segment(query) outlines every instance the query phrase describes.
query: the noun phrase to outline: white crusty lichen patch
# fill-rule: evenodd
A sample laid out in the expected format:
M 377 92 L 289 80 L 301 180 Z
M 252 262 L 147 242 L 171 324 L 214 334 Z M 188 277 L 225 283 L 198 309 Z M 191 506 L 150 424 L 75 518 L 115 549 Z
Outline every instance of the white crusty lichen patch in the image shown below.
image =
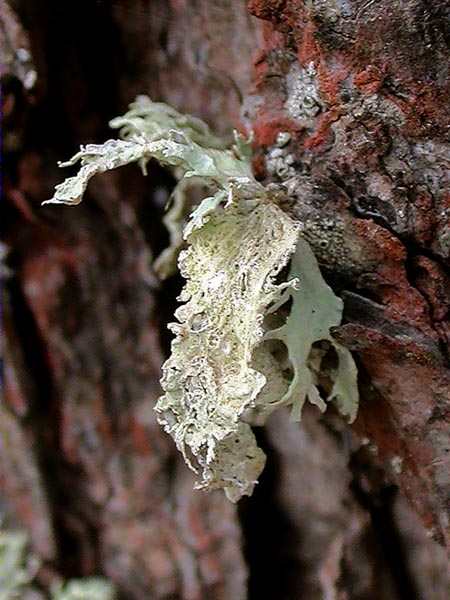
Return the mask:
M 324 409 L 326 401 L 335 400 L 339 411 L 351 420 L 355 417 L 358 401 L 355 366 L 351 354 L 331 337 L 330 328 L 341 323 L 342 302 L 323 281 L 317 262 L 306 241 L 299 237 L 299 225 L 280 208 L 277 201 L 279 194 L 257 182 L 252 175 L 249 145 L 239 134 L 230 148 L 212 134 L 203 122 L 140 96 L 126 115 L 112 121 L 112 126 L 120 129 L 122 139 L 85 147 L 65 165 L 81 161 L 80 173 L 56 187 L 53 203 L 78 204 L 92 175 L 136 160 L 143 169 L 150 158 L 174 168 L 180 181 L 175 190 L 172 208 L 166 220 L 170 231 L 171 245 L 157 261 L 158 272 L 165 276 L 170 274 L 179 251 L 178 268 L 186 281 L 179 299 L 182 304 L 175 313 L 177 321 L 169 326 L 174 334 L 170 356 L 163 366 L 162 387 L 165 392 L 156 405 L 159 422 L 173 438 L 188 464 L 199 476 L 198 487 L 205 489 L 223 488 L 232 502 L 251 493 L 265 463 L 265 455 L 257 446 L 249 423 L 262 424 L 275 407 L 292 404 L 294 418 L 300 418 L 302 406 L 306 399 Z M 186 223 L 187 194 L 190 181 L 205 186 L 212 194 L 200 202 Z M 330 368 L 322 361 L 325 351 L 324 342 L 335 349 L 337 366 Z M 324 395 L 319 383 L 320 375 L 332 384 Z M 292 257 L 291 270 L 283 283 L 279 278 Z
M 295 119 L 309 121 L 323 110 L 324 105 L 319 92 L 319 87 L 317 81 L 317 75 L 314 63 L 310 63 L 304 68 L 300 67 L 297 61 L 294 61 L 287 75 L 287 87 L 286 94 L 285 109 L 290 116 Z

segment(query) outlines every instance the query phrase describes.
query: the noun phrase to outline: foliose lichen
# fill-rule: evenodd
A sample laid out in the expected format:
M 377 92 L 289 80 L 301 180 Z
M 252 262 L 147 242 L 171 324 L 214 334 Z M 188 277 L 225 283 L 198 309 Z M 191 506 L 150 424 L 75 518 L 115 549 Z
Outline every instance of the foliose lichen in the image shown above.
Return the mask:
M 170 274 L 179 251 L 178 267 L 186 282 L 179 298 L 181 304 L 175 314 L 177 321 L 168 326 L 174 332 L 170 356 L 164 365 L 161 383 L 164 393 L 156 405 L 159 422 L 174 439 L 189 466 L 199 475 L 198 487 L 206 489 L 223 488 L 232 501 L 251 494 L 266 459 L 257 445 L 249 423 L 262 424 L 276 406 L 292 405 L 294 418 L 299 419 L 305 399 L 324 409 L 327 401 L 335 400 L 339 411 L 350 420 L 355 418 L 358 400 L 355 365 L 350 353 L 331 337 L 330 328 L 339 324 L 342 316 L 342 303 L 323 280 L 316 260 L 306 241 L 299 236 L 300 225 L 281 209 L 278 203 L 279 192 L 256 181 L 252 173 L 250 144 L 238 134 L 230 149 L 198 119 L 182 115 L 168 106 L 140 96 L 125 116 L 113 120 L 110 125 L 120 129 L 121 140 L 108 140 L 104 145 L 88 145 L 63 166 L 81 161 L 80 173 L 56 187 L 53 203 L 78 204 L 92 175 L 132 162 L 138 162 L 143 170 L 150 157 L 175 169 L 180 180 L 174 193 L 175 201 L 168 219 L 172 245 L 158 260 L 158 270 L 164 275 Z M 185 223 L 185 200 L 190 181 L 203 182 L 211 192 L 192 212 L 189 221 Z M 326 351 L 316 347 L 323 342 L 335 347 L 337 367 L 327 368 L 321 360 Z M 319 373 L 326 368 L 332 387 L 323 400 L 319 387 Z M 278 281 L 292 256 L 290 275 L 283 281 Z M 281 359 L 277 344 L 285 348 L 288 358 Z M 288 298 L 291 302 L 290 311 L 286 310 Z
M 187 249 L 182 252 L 179 261 L 180 272 L 187 282 L 179 299 L 185 303 L 174 313 L 179 322 L 170 326 L 176 337 L 172 344 L 172 354 L 163 367 L 162 384 L 165 394 L 157 404 L 160 420 L 188 461 L 187 446 L 197 464 L 192 467 L 203 469 L 200 487 L 223 487 L 231 500 L 250 493 L 264 463 L 263 453 L 257 447 L 250 427 L 239 419 L 245 410 L 253 405 L 267 379 L 251 365 L 253 352 L 264 336 L 262 322 L 268 306 L 277 300 L 286 284 L 277 286 L 273 280 L 288 260 L 295 247 L 298 235 L 296 224 L 265 196 L 254 191 L 246 197 L 245 191 L 232 188 L 224 206 L 217 206 L 206 222 L 186 228 Z

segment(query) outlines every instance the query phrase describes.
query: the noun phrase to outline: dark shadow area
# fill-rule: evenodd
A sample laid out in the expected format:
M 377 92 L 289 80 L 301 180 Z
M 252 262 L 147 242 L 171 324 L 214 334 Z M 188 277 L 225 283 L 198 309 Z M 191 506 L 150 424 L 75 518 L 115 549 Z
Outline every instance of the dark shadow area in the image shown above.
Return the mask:
M 364 450 L 351 456 L 350 467 L 355 476 L 351 488 L 357 501 L 370 514 L 375 544 L 378 549 L 377 553 L 384 572 L 389 574 L 399 600 L 419 600 L 420 596 L 412 575 L 407 567 L 407 554 L 408 550 L 404 545 L 393 512 L 394 502 L 398 491 L 396 486 L 385 484 L 383 473 L 364 457 Z
M 292 549 L 299 545 L 296 539 L 296 528 L 282 510 L 277 501 L 278 475 L 278 457 L 268 443 L 266 434 L 262 428 L 255 428 L 254 432 L 258 443 L 267 456 L 266 466 L 251 498 L 243 498 L 239 503 L 238 508 L 244 542 L 244 555 L 249 569 L 248 600 L 293 600 L 295 593 L 297 598 L 301 598 L 301 566 L 296 558 L 292 554 Z

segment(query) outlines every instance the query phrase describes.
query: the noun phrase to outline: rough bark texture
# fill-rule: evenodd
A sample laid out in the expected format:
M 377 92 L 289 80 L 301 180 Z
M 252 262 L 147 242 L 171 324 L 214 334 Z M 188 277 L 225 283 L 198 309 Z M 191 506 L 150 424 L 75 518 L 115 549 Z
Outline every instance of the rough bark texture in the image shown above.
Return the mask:
M 6 215 L 4 237 L 9 252 L 4 270 L 5 397 L 0 416 L 0 510 L 9 526 L 26 527 L 43 564 L 39 577 L 44 588 L 53 577 L 102 573 L 114 579 L 124 599 L 340 599 L 447 598 L 449 583 L 443 545 L 450 544 L 449 522 L 450 452 L 449 299 L 450 205 L 444 177 L 450 159 L 445 127 L 448 123 L 448 43 L 445 20 L 446 2 L 421 0 L 339 1 L 266 1 L 188 0 L 181 2 L 122 0 L 116 2 L 11 0 L 10 7 L 0 2 L 5 59 L 2 65 Z M 345 300 L 345 322 L 334 335 L 352 350 L 360 368 L 361 410 L 352 430 L 333 413 L 323 417 L 308 409 L 300 425 L 292 424 L 285 413 L 275 414 L 258 436 L 268 455 L 268 466 L 254 496 L 234 507 L 219 492 L 207 495 L 192 490 L 193 481 L 172 444 L 157 426 L 152 408 L 160 392 L 158 380 L 168 341 L 165 325 L 174 309 L 179 280 L 160 285 L 151 270 L 151 257 L 168 242 L 160 218 L 173 183 L 169 174 L 154 166 L 145 180 L 135 167 L 96 177 L 83 204 L 74 209 L 39 207 L 62 177 L 55 162 L 72 154 L 80 143 L 104 141 L 107 121 L 123 111 L 139 92 L 205 118 L 220 134 L 228 135 L 233 126 L 255 131 L 255 171 L 261 179 L 285 184 L 288 194 L 287 210 L 299 219 L 330 283 Z M 279 132 L 289 132 L 291 140 L 280 149 Z M 31 60 L 21 54 L 15 51 L 30 44 Z

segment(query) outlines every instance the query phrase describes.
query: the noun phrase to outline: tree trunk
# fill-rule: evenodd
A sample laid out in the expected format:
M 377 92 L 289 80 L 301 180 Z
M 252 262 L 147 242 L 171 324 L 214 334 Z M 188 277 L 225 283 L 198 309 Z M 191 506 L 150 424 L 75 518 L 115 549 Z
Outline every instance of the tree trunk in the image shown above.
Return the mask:
M 172 0 L 59 1 L 1 0 L 5 216 L 4 317 L 5 400 L 1 406 L 0 509 L 6 527 L 26 528 L 43 565 L 37 577 L 44 590 L 55 576 L 74 577 L 101 573 L 115 582 L 121 598 L 133 600 L 344 599 L 448 599 L 448 566 L 444 546 L 449 547 L 450 447 L 449 297 L 450 205 L 444 177 L 449 162 L 448 49 L 444 1 L 410 0 L 251 0 Z M 63 176 L 55 163 L 73 154 L 78 145 L 108 139 L 107 120 L 123 112 L 137 94 L 145 94 L 205 119 L 217 133 L 228 136 L 233 128 L 254 132 L 254 171 L 261 180 L 286 185 L 290 206 L 334 291 L 345 300 L 345 321 L 333 334 L 352 351 L 358 365 L 361 402 L 356 424 L 348 426 L 336 414 L 308 409 L 298 425 L 280 410 L 257 435 L 269 458 L 255 495 L 233 506 L 220 492 L 207 494 L 193 490 L 193 479 L 170 440 L 157 425 L 153 407 L 159 394 L 160 368 L 171 341 L 165 326 L 173 314 L 181 279 L 158 283 L 150 261 L 168 242 L 160 217 L 174 183 L 170 174 L 153 164 L 146 179 L 134 166 L 99 176 L 91 182 L 84 204 L 72 209 L 40 206 Z

